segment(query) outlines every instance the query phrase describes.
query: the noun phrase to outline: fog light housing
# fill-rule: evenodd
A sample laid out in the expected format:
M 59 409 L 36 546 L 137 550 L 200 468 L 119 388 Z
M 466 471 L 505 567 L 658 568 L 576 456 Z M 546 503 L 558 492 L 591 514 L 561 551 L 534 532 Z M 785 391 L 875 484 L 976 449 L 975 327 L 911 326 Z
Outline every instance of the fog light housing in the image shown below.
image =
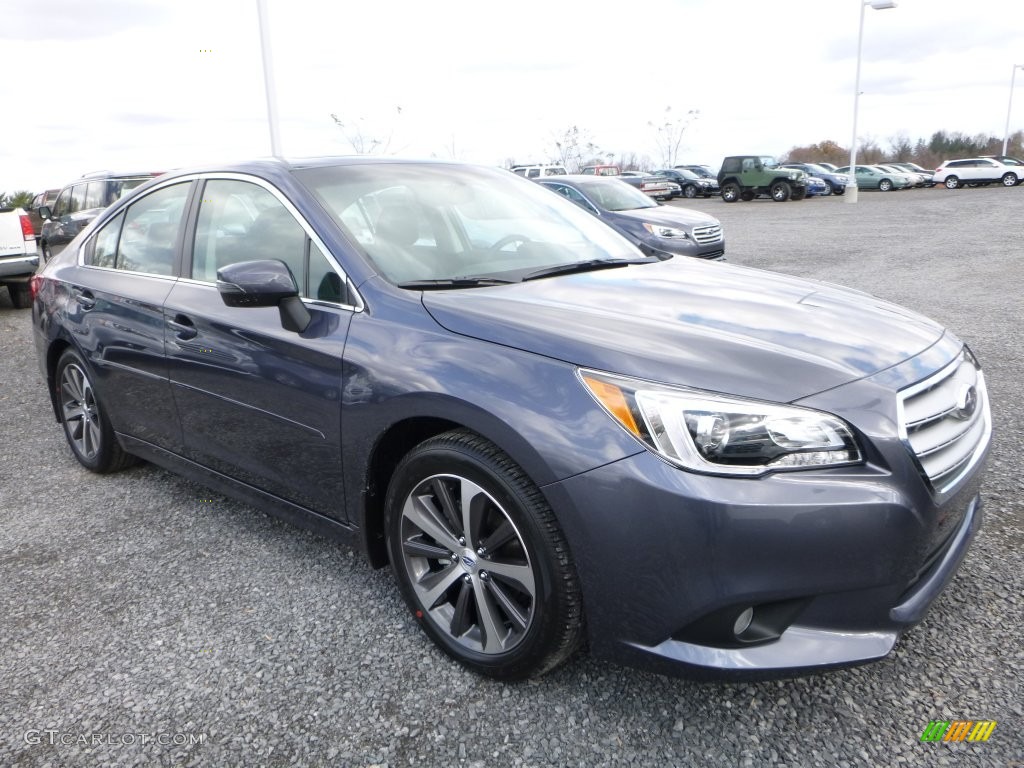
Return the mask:
M 753 620 L 754 615 L 754 611 L 753 607 L 748 607 L 739 614 L 734 623 L 733 630 L 733 634 L 739 639 L 750 626 Z

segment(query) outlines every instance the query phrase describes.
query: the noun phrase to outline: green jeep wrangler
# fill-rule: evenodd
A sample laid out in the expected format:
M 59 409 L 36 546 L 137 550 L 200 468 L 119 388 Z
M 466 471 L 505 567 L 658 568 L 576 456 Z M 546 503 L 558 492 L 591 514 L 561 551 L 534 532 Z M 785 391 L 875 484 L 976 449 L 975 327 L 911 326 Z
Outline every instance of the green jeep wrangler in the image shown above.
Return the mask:
M 805 197 L 807 175 L 804 171 L 788 168 L 780 168 L 772 156 L 726 156 L 718 174 L 718 179 L 723 200 L 730 203 L 738 200 L 749 201 L 760 195 L 769 195 L 774 201 L 799 200 Z

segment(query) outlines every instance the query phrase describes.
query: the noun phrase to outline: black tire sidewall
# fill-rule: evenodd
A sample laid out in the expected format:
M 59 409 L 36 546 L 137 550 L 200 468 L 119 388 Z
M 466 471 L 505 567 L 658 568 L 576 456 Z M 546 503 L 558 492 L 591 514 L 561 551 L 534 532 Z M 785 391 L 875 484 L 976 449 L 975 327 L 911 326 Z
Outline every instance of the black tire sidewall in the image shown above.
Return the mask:
M 556 588 L 555 554 L 550 548 L 540 522 L 528 510 L 531 503 L 489 458 L 465 446 L 441 446 L 431 440 L 413 451 L 399 464 L 390 483 L 385 504 L 388 555 L 403 597 L 417 621 L 432 640 L 451 657 L 480 673 L 503 679 L 521 679 L 530 676 L 548 655 L 556 641 L 563 610 Z M 428 477 L 440 474 L 459 475 L 479 485 L 503 507 L 519 531 L 528 550 L 536 588 L 534 616 L 525 636 L 515 648 L 503 654 L 483 654 L 465 648 L 434 622 L 419 603 L 401 552 L 401 506 L 413 489 Z

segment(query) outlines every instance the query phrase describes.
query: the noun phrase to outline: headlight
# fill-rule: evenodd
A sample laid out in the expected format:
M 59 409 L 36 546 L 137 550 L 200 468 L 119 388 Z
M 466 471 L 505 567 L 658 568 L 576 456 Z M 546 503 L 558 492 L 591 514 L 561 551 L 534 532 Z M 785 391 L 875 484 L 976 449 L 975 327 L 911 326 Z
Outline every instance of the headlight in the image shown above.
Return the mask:
M 669 239 L 687 239 L 688 235 L 686 231 L 678 228 L 645 222 L 642 225 L 648 232 L 658 237 Z
M 582 369 L 578 373 L 590 393 L 619 424 L 659 456 L 683 468 L 704 473 L 755 476 L 777 470 L 828 467 L 862 462 L 862 455 L 850 427 L 838 417 L 812 409 L 732 397 L 698 390 L 673 387 Z

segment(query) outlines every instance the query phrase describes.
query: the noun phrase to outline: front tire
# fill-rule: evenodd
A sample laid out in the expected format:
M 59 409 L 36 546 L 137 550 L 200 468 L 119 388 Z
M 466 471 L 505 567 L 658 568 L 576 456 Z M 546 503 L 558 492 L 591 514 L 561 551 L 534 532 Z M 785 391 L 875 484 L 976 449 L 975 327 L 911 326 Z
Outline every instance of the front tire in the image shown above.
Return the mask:
M 887 192 L 892 190 L 893 186 L 893 182 L 888 179 L 882 179 L 879 183 L 879 190 L 883 192 Z
M 55 373 L 55 393 L 66 438 L 77 460 L 86 468 L 97 473 L 107 473 L 121 470 L 136 463 L 137 459 L 123 450 L 119 444 L 104 410 L 94 391 L 87 366 L 77 352 L 67 349 L 60 358 Z
M 770 191 L 772 199 L 777 202 L 783 202 L 788 201 L 792 193 L 790 185 L 787 182 L 779 181 L 772 184 L 770 188 Z
M 686 198 L 691 199 L 696 197 L 698 193 L 696 187 L 692 185 L 686 185 L 683 190 L 683 194 Z
M 1001 179 L 1001 183 L 1006 187 L 1012 187 L 1017 185 L 1018 181 L 1018 177 L 1012 172 L 1007 172 Z
M 468 431 L 452 431 L 421 443 L 400 462 L 389 485 L 386 502 L 388 555 L 403 597 L 421 627 L 446 654 L 477 673 L 508 681 L 538 676 L 566 661 L 579 646 L 583 635 L 582 599 L 574 565 L 555 517 L 543 496 L 521 468 L 493 444 Z
M 824 196 L 832 196 L 835 192 L 835 188 L 832 182 L 826 180 L 825 182 L 826 188 L 826 192 L 825 190 Z

